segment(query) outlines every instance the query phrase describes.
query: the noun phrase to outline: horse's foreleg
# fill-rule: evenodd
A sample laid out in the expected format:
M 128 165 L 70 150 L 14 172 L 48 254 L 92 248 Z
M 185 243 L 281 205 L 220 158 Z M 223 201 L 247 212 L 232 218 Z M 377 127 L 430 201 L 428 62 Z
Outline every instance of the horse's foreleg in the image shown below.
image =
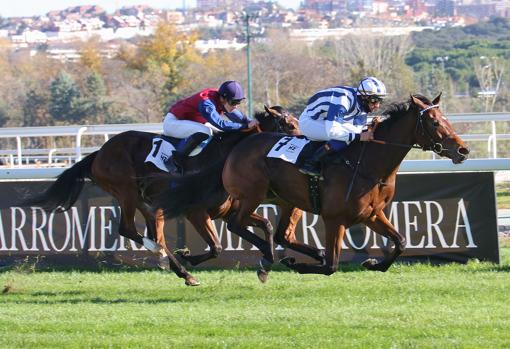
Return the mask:
M 317 260 L 324 265 L 325 262 L 325 256 L 323 251 L 317 248 L 301 242 L 296 239 L 295 232 L 297 224 L 302 217 L 303 211 L 297 208 L 287 205 L 280 205 L 281 210 L 280 219 L 277 230 L 274 236 L 275 243 L 276 243 L 282 246 L 309 256 Z
M 252 214 L 262 200 L 263 198 L 258 201 L 254 200 L 249 201 L 245 200 L 236 202 L 236 210 L 232 212 L 230 216 L 227 220 L 227 226 L 229 230 L 255 246 L 263 253 L 263 258 L 260 262 L 261 268 L 257 272 L 260 282 L 266 282 L 268 274 L 274 261 L 274 257 L 272 245 L 272 231 L 267 236 L 271 237 L 270 242 L 266 241 L 245 228 L 253 221 Z
M 211 250 L 207 253 L 193 256 L 189 254 L 189 251 L 180 250 L 176 251 L 180 256 L 182 258 L 190 263 L 190 264 L 195 265 L 216 257 L 221 253 L 222 247 L 209 215 L 205 210 L 196 211 L 188 213 L 186 217 L 194 227 L 195 229 L 208 245 Z
M 325 219 L 324 219 L 326 235 L 325 263 L 317 265 L 305 263 L 294 263 L 292 259 L 288 259 L 282 260 L 282 263 L 301 274 L 318 274 L 331 275 L 337 271 L 340 258 L 341 246 L 345 231 L 345 226 L 334 220 Z
M 397 231 L 385 215 L 383 211 L 380 211 L 376 216 L 374 221 L 368 221 L 364 222 L 368 227 L 377 233 L 391 240 L 395 244 L 393 252 L 380 262 L 378 262 L 374 259 L 368 259 L 361 264 L 369 270 L 383 271 L 384 273 L 392 264 L 399 255 L 405 250 L 406 240 L 404 236 Z

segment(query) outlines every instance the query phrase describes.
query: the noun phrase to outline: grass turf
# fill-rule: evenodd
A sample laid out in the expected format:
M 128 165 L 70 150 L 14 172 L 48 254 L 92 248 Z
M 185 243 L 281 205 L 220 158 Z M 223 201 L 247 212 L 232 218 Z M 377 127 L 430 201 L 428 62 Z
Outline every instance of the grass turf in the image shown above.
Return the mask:
M 416 348 L 506 348 L 510 346 L 510 305 L 508 292 L 510 283 L 510 248 L 502 248 L 502 265 L 473 262 L 466 265 L 453 264 L 440 266 L 422 264 L 393 266 L 388 273 L 371 272 L 349 267 L 329 277 L 314 275 L 301 275 L 286 271 L 271 272 L 268 284 L 260 284 L 254 271 L 194 271 L 195 275 L 203 282 L 202 286 L 194 288 L 187 287 L 171 273 L 156 271 L 55 272 L 51 271 L 32 272 L 28 269 L 7 270 L 0 273 L 0 344 L 1 348 L 81 348 L 85 347 L 160 348 L 170 347 L 201 348 Z

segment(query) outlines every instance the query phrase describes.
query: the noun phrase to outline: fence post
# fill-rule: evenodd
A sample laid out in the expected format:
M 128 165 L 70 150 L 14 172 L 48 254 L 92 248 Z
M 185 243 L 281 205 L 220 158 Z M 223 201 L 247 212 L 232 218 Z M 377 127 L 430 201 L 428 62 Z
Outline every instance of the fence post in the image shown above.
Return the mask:
M 86 125 L 79 128 L 79 129 L 76 136 L 76 162 L 80 161 L 82 157 L 81 154 L 81 137 L 83 134 L 87 129 Z

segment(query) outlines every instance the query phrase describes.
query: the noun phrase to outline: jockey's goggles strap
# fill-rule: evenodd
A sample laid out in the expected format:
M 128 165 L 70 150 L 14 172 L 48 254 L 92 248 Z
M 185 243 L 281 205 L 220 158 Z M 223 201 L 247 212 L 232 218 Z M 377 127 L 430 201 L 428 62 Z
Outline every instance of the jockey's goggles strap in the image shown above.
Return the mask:
M 433 108 L 439 107 L 439 105 L 437 104 L 433 105 L 431 105 L 420 111 L 420 116 L 424 114 L 423 113 Z

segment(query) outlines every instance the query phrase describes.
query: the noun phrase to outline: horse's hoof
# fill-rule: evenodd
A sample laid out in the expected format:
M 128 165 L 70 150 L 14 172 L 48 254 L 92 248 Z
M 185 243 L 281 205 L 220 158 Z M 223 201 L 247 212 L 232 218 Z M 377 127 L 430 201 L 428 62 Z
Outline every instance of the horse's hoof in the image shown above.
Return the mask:
M 266 270 L 260 269 L 258 270 L 257 271 L 257 275 L 259 279 L 262 283 L 266 283 L 266 282 L 268 278 L 268 272 Z
M 190 255 L 190 250 L 188 248 L 184 248 L 182 249 L 178 249 L 174 250 L 174 255 L 178 255 L 184 257 L 186 257 Z
M 385 272 L 388 268 L 389 267 L 385 265 L 381 263 L 380 263 L 375 259 L 366 259 L 362 264 L 362 266 L 368 269 L 368 270 Z
M 370 258 L 370 259 L 365 260 L 361 265 L 366 268 L 370 270 L 373 270 L 374 268 L 378 263 L 376 259 L 374 259 Z
M 158 265 L 160 269 L 165 270 L 170 270 L 170 265 L 168 257 L 160 257 L 159 260 Z
M 294 257 L 286 257 L 282 259 L 281 258 L 280 263 L 288 267 L 292 267 L 290 266 L 295 264 L 295 262 L 296 262 Z
M 200 284 L 200 282 L 193 277 L 192 276 L 188 276 L 190 277 L 186 278 L 185 284 L 188 286 L 199 286 Z

